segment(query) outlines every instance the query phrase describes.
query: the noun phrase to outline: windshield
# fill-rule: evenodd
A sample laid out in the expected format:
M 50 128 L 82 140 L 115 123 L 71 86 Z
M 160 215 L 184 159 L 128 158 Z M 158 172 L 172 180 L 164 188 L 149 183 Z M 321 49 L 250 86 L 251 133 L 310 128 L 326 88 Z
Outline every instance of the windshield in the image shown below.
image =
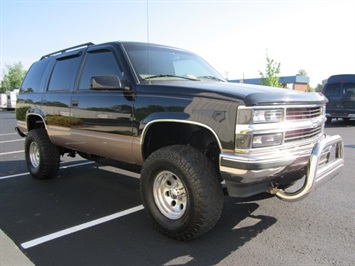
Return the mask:
M 199 81 L 203 80 L 216 81 L 225 81 L 223 77 L 201 58 L 198 56 L 189 52 L 171 48 L 146 44 L 123 44 L 131 63 L 140 80 L 150 80 L 148 81 L 157 80 L 188 80 Z
M 355 83 L 335 83 L 327 86 L 327 87 L 325 90 L 325 96 L 328 97 L 334 97 L 343 96 L 348 97 L 346 96 L 352 97 L 350 96 L 355 96 Z

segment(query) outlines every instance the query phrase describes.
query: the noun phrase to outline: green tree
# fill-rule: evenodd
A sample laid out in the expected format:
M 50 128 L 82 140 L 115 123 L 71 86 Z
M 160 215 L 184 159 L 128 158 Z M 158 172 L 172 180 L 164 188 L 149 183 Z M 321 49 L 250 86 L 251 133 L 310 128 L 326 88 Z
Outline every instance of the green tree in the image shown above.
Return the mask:
M 20 62 L 10 65 L 6 65 L 6 71 L 3 71 L 6 73 L 1 81 L 0 86 L 0 92 L 11 91 L 15 89 L 19 89 L 21 85 L 22 81 L 24 77 L 27 72 L 28 71 L 24 70 L 21 62 Z
M 308 76 L 307 72 L 303 69 L 299 70 L 299 71 L 297 75 L 299 76 L 303 76 L 308 77 Z
M 324 87 L 327 82 L 327 79 L 326 79 L 322 80 L 321 84 L 320 85 L 319 83 L 315 89 L 316 92 L 322 92 L 322 91 Z
M 280 63 L 275 62 L 274 60 L 269 58 L 268 54 L 266 54 L 266 60 L 267 62 L 265 70 L 265 75 L 262 71 L 258 71 L 261 76 L 261 80 L 260 84 L 263 85 L 271 86 L 276 87 L 282 87 L 282 86 L 279 82 L 280 67 Z
M 301 76 L 308 77 L 308 76 L 307 72 L 303 69 L 302 69 L 298 72 L 297 76 Z M 307 85 L 307 91 L 309 92 L 313 92 L 316 90 L 313 88 L 308 84 Z

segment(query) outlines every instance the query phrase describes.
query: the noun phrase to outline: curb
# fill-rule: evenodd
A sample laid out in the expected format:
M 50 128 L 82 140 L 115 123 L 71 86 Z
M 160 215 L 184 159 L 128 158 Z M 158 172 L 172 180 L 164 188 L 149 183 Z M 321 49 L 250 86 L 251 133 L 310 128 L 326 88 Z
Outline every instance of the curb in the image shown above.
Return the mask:
M 9 237 L 0 229 L 0 266 L 10 265 L 15 266 L 15 265 L 28 266 L 32 266 L 36 265 L 32 263 L 23 253 Z

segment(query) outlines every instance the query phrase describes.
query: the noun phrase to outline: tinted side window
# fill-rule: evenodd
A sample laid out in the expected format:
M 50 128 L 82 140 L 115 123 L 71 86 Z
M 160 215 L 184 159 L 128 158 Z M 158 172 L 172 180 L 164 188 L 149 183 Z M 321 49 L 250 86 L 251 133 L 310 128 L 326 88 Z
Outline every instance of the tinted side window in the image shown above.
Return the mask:
M 79 55 L 72 57 L 61 58 L 57 59 L 54 69 L 52 73 L 48 89 L 48 91 L 64 90 L 68 90 L 72 88 L 73 81 L 74 81 L 76 70 L 77 69 L 80 58 Z
M 120 70 L 113 54 L 111 51 L 103 50 L 105 51 L 97 51 L 88 53 L 81 76 L 79 85 L 79 89 L 89 89 L 91 86 L 91 77 L 95 76 L 106 75 L 116 75 L 121 78 Z
M 34 92 L 42 92 L 44 88 L 44 84 L 42 81 L 45 77 L 44 73 L 49 62 L 48 58 L 37 62 L 32 65 L 27 74 L 22 84 L 21 89 L 21 93 Z
M 330 97 L 334 96 L 332 97 L 338 96 L 340 95 L 340 91 L 341 85 L 340 83 L 335 83 L 337 84 L 329 84 L 325 90 L 325 95 L 326 97 Z
M 355 83 L 344 83 L 343 88 L 343 92 L 345 96 L 355 96 Z

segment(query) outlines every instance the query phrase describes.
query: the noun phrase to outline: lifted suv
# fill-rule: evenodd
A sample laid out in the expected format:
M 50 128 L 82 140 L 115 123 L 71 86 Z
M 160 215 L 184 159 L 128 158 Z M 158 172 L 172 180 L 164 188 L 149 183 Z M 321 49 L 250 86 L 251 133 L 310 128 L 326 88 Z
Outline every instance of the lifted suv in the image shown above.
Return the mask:
M 66 49 L 46 55 L 32 65 L 23 82 L 17 103 L 18 132 L 25 139 L 25 154 L 28 170 L 34 178 L 41 179 L 56 177 L 59 168 L 60 156 L 78 154 L 87 159 L 119 163 L 122 167 L 133 168 L 141 173 L 140 184 L 141 197 L 148 215 L 159 230 L 168 236 L 180 240 L 192 239 L 210 230 L 219 219 L 223 205 L 222 182 L 227 187 L 228 195 L 236 197 L 246 197 L 265 192 L 269 192 L 286 201 L 301 200 L 317 186 L 336 175 L 343 166 L 343 143 L 340 136 L 325 136 L 324 131 L 326 97 L 315 93 L 306 93 L 268 87 L 229 83 L 199 56 L 183 50 L 152 44 L 125 42 L 114 42 L 97 45 L 90 43 Z M 304 185 L 297 189 L 290 188 L 299 179 Z

